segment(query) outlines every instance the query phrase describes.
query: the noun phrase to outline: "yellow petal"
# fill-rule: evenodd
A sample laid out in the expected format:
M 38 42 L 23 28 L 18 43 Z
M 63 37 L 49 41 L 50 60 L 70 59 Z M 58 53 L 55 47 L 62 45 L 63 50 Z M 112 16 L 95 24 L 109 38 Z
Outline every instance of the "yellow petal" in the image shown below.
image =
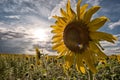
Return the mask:
M 79 14 L 80 19 L 83 19 L 85 12 L 88 6 L 88 4 L 83 4 L 85 5 L 81 6 L 80 11 L 80 16 Z
M 91 51 L 89 47 L 86 51 L 87 52 L 83 54 L 85 54 L 85 58 L 89 56 L 90 60 L 91 58 L 91 62 L 94 66 L 95 62 L 96 58 L 95 59 L 96 55 L 95 57 L 96 54 Z
M 62 40 L 62 37 L 57 37 L 59 38 L 54 38 L 52 39 L 52 43 L 59 42 Z
M 55 23 L 56 25 L 62 28 L 65 28 L 67 24 L 67 22 L 59 20 L 58 19 Z
M 60 57 L 65 55 L 68 50 L 65 48 L 63 48 L 59 53 L 58 58 L 60 58 Z
M 52 37 L 52 39 L 55 38 L 61 37 L 62 39 L 63 35 L 62 37 L 62 33 L 58 34 L 57 34 Z
M 66 6 L 68 17 L 69 15 L 69 20 L 74 20 L 75 16 L 76 16 L 75 12 L 71 9 L 70 0 L 68 0 L 68 2 Z
M 68 13 L 71 7 L 70 2 L 70 0 L 68 0 L 66 7 L 67 13 Z
M 67 23 L 65 18 L 63 17 L 59 17 L 57 21 L 54 23 L 57 25 L 52 25 L 51 27 L 55 29 L 62 30 L 64 30 L 65 26 L 66 28 Z
M 52 17 L 58 20 L 61 20 L 65 21 L 67 19 L 65 17 L 55 16 L 57 15 L 53 16 Z
M 98 55 L 98 57 L 107 58 L 107 57 L 100 49 L 94 42 L 89 42 L 89 46 L 91 51 L 92 51 Z M 96 57 L 97 57 L 97 56 L 96 55 Z
M 82 55 L 80 53 L 76 53 L 76 67 L 77 71 L 82 71 L 80 72 L 85 73 L 86 72 L 84 67 L 82 59 L 83 59 Z
M 77 10 L 78 21 L 80 18 L 80 6 L 81 0 L 78 0 L 77 7 L 77 8 L 76 12 Z
M 94 43 L 96 43 L 103 51 L 104 49 L 101 45 L 99 41 L 94 41 Z
M 64 17 L 68 17 L 67 13 L 61 8 L 60 11 L 61 11 L 61 15 Z
M 54 29 L 60 28 L 56 25 L 51 25 L 50 27 Z
M 103 32 L 90 32 L 90 37 L 93 41 L 96 40 L 94 41 L 98 40 L 96 41 L 101 41 L 105 40 L 109 42 L 114 43 L 114 40 L 116 40 L 116 36 L 115 38 L 112 34 L 105 33 Z
M 103 16 L 98 18 L 97 18 L 93 20 L 88 24 L 89 30 L 90 31 L 95 31 L 99 29 L 99 28 L 103 26 L 108 19 L 107 17 Z
M 52 30 L 51 33 L 61 33 L 62 30 Z
M 70 52 L 69 51 L 65 46 L 63 47 L 62 48 L 62 49 L 59 53 L 59 57 L 64 56 L 68 53 L 66 52 Z
M 85 74 L 86 72 L 85 67 L 80 66 L 80 71 Z
M 66 18 L 64 17 L 59 17 L 57 21 L 58 22 L 62 24 L 66 24 L 67 22 L 66 23 Z
M 55 50 L 59 53 L 61 53 L 63 49 L 64 47 L 65 49 L 65 44 L 64 46 L 63 44 L 53 49 Z M 67 49 L 66 48 L 66 50 L 67 50 Z
M 90 70 L 94 73 L 98 72 L 97 71 L 97 70 L 94 65 L 93 63 L 92 65 L 92 61 L 91 63 L 90 58 L 88 58 L 87 61 L 85 61 Z
M 63 30 L 62 26 L 52 25 L 50 27 L 56 30 Z
M 58 19 L 60 17 L 56 15 L 51 17 L 54 17 L 52 18 Z
M 63 43 L 64 42 L 59 42 L 61 43 L 58 43 L 52 46 L 52 48 L 53 50 L 62 45 Z
M 65 56 L 65 63 L 67 67 L 68 68 L 69 68 L 73 65 L 74 59 L 74 53 L 71 52 L 66 55 Z
M 89 23 L 91 18 L 94 13 L 100 9 L 100 6 L 94 6 L 87 11 L 86 12 L 83 19 L 86 23 Z
M 83 54 L 86 57 L 84 59 L 86 64 L 87 64 L 88 67 L 93 73 L 96 73 L 97 71 L 94 64 L 94 61 L 92 60 L 93 57 L 90 54 L 89 50 L 87 50 Z M 89 55 L 86 55 L 86 54 L 89 54 Z M 84 54 L 85 54 L 85 55 Z

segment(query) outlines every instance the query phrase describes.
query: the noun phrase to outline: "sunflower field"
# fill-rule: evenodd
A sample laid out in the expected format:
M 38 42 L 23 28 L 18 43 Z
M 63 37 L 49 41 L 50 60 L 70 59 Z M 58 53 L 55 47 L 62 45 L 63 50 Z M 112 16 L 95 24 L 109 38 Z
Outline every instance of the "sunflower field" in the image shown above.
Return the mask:
M 61 8 L 60 10 L 61 16 L 56 15 L 52 17 L 56 19 L 55 21 L 56 22 L 51 25 L 52 30 L 51 33 L 53 34 L 52 41 L 52 49 L 56 51 L 59 55 L 52 55 L 46 54 L 41 52 L 37 46 L 35 47 L 36 55 L 20 54 L 0 54 L 0 80 L 120 80 L 120 55 L 106 55 L 104 52 L 104 47 L 99 43 L 102 41 L 106 41 L 112 43 L 116 43 L 114 42 L 118 40 L 116 36 L 113 35 L 99 30 L 109 19 L 105 16 L 101 16 L 94 19 L 91 17 L 102 7 L 95 5 L 97 6 L 93 6 L 89 9 L 88 4 L 81 5 L 82 0 L 78 0 L 77 4 L 76 5 L 76 11 L 71 8 L 71 5 L 70 0 L 68 0 L 66 5 L 66 9 L 65 10 Z
M 87 68 L 86 71 L 87 72 L 83 74 L 83 73 L 77 71 L 74 65 L 71 66 L 71 68 L 67 69 L 66 70 L 63 64 L 64 64 L 64 57 L 60 58 L 59 58 L 56 56 L 54 56 L 42 55 L 39 60 L 37 59 L 35 55 L 13 54 L 0 54 L 0 80 L 90 80 L 90 72 Z M 101 60 L 96 61 L 96 69 L 99 71 L 91 77 L 93 77 L 93 80 L 119 80 L 120 78 L 120 55 L 111 55 L 105 60 L 101 59 Z

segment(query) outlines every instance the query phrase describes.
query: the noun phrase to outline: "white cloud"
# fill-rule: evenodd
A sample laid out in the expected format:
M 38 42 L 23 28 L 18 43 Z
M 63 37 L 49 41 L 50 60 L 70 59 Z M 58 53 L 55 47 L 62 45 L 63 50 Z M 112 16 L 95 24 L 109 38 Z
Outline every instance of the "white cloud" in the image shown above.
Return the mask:
M 12 51 L 14 53 L 19 53 L 19 51 L 23 51 L 20 53 L 32 53 L 32 50 L 34 53 L 33 45 L 35 44 L 39 44 L 45 51 L 45 53 L 47 53 L 51 52 L 50 47 L 51 45 L 49 44 L 51 40 L 50 41 L 51 36 L 50 31 L 51 33 L 51 27 L 50 29 L 51 21 L 48 21 L 48 16 L 53 8 L 56 4 L 56 3 L 60 2 L 59 0 L 53 1 L 55 0 L 19 0 L 21 1 L 15 0 L 11 0 L 11 2 L 8 1 L 10 0 L 2 0 L 4 1 L 0 2 L 3 5 L 0 5 L 1 9 L 2 9 L 0 14 L 2 14 L 2 17 L 6 19 L 2 19 L 1 17 L 0 28 L 0 51 L 1 53 L 1 48 L 3 48 L 3 52 L 8 52 L 8 53 Z M 34 37 L 34 35 L 31 35 L 36 31 L 34 30 L 39 30 L 39 29 L 44 31 L 47 36 L 44 41 L 40 41 L 39 37 Z M 5 13 L 4 12 L 9 14 L 3 14 L 1 13 Z M 16 48 L 19 49 L 21 50 L 16 50 Z M 15 52 L 13 51 L 11 50 L 15 50 Z M 39 36 L 41 35 L 40 33 Z M 18 19 L 20 20 L 17 20 Z M 4 42 L 1 42 L 2 41 Z
M 66 5 L 66 4 L 68 0 L 63 0 L 58 3 L 60 4 L 56 4 L 56 5 L 51 12 L 50 16 L 47 18 L 51 19 L 53 15 L 54 16 L 55 15 L 60 16 L 60 8 L 61 8 L 65 9 Z M 75 0 L 71 0 L 71 5 L 72 9 L 76 9 L 75 8 L 76 1 Z
M 95 5 L 99 5 L 102 0 L 89 0 L 85 3 L 87 3 L 93 6 Z
M 9 29 L 5 27 L 3 28 L 4 27 L 0 27 L 0 40 L 7 40 L 19 38 L 23 38 L 26 34 L 27 35 L 24 31 L 21 31 L 24 29 L 17 28 L 19 27 L 13 28 L 11 28 Z
M 9 30 L 6 28 L 0 27 L 0 32 L 5 32 Z
M 116 21 L 118 22 L 112 22 L 108 24 L 110 26 L 107 26 L 111 29 L 114 29 L 115 27 L 120 26 L 120 20 Z
M 114 48 L 109 47 L 107 48 L 106 48 L 104 52 L 108 55 L 115 54 L 120 54 L 120 47 L 112 47 Z
M 1 27 L 0 28 L 0 32 L 3 33 L 7 33 L 11 32 L 16 33 L 27 33 L 26 30 L 26 28 L 21 25 L 21 27 L 18 23 L 18 25 L 14 25 L 14 27 L 9 27 L 11 28 L 7 27 L 9 25 L 5 25 Z
M 57 0 L 10 0 L 12 1 L 6 0 L 2 0 L 1 2 L 0 0 L 1 6 L 0 4 L 1 10 L 1 12 L 10 13 L 21 15 L 30 15 L 28 14 L 36 15 L 40 15 L 40 16 L 48 18 L 49 15 L 51 11 L 56 4 L 57 3 L 61 1 Z M 12 18 L 14 17 L 12 16 L 8 17 L 8 16 L 5 17 Z
M 107 55 L 116 54 L 120 53 L 120 45 L 119 47 L 120 43 L 120 34 L 116 35 L 114 35 L 118 38 L 117 42 L 116 40 L 114 44 L 109 42 L 103 41 L 101 43 L 102 47 L 103 45 L 104 51 Z
M 1 26 L 5 23 L 2 22 L 0 22 L 0 26 Z
M 50 16 L 49 17 L 50 20 L 52 17 L 52 16 L 57 15 L 61 16 L 60 15 L 60 8 L 65 8 L 65 6 L 67 2 L 67 0 L 62 0 L 62 2 L 61 0 L 59 4 L 56 4 L 56 5 L 51 12 Z
M 103 47 L 115 46 L 117 46 L 117 44 L 115 44 L 105 41 L 101 41 L 103 42 L 100 42 Z M 117 43 L 116 41 L 115 43 Z
M 21 53 L 32 53 L 30 54 L 34 53 L 33 45 L 35 44 L 39 44 L 39 45 L 44 48 L 41 49 L 45 50 L 45 53 L 51 53 L 49 54 L 53 53 L 47 48 L 50 48 L 50 44 L 47 43 L 50 42 L 51 34 L 50 35 L 51 27 L 50 29 L 51 22 L 46 19 L 37 17 L 33 15 L 26 15 L 25 17 L 24 15 L 24 20 L 26 24 L 22 23 L 17 23 L 13 21 L 14 22 L 11 22 L 15 24 L 6 24 L 5 22 L 1 22 L 0 27 L 0 39 L 4 41 L 5 40 L 9 41 L 7 43 L 3 43 L 3 45 L 8 45 L 8 48 L 6 49 L 10 49 L 8 50 L 3 50 L 3 52 L 9 52 L 9 50 L 12 50 L 9 48 L 13 47 L 11 48 L 16 48 L 16 46 L 22 50 L 20 51 L 24 51 Z M 41 41 L 41 39 L 38 39 L 41 37 L 36 37 L 33 35 L 32 35 L 37 29 L 37 31 L 39 30 L 41 31 L 42 30 L 44 31 L 46 35 L 45 39 Z M 13 42 L 16 41 L 16 43 L 20 43 L 15 46 L 14 47 L 14 43 L 11 42 Z M 26 46 L 21 46 L 25 44 L 26 44 Z M 7 46 L 3 46 L 3 48 L 7 48 L 5 47 Z M 39 36 L 41 35 L 40 33 Z M 1 45 L 0 48 L 2 47 Z M 27 24 L 26 22 L 27 20 Z M 14 52 L 13 50 L 12 52 Z M 10 44 L 12 45 L 9 45 Z
M 30 35 L 25 37 L 35 37 L 33 35 L 36 30 L 38 32 L 38 31 L 42 31 L 43 33 L 46 34 L 45 36 L 47 37 L 46 40 L 49 40 L 51 35 L 50 33 L 51 32 L 51 28 L 50 27 L 51 24 L 52 24 L 50 21 L 47 20 L 44 20 L 45 19 L 38 18 L 34 16 L 28 16 L 26 18 L 27 21 L 29 21 L 30 24 L 28 24 L 23 27 L 26 27 L 26 31 Z M 43 30 L 43 31 L 42 30 Z M 40 33 L 39 34 L 40 34 Z M 37 36 L 38 36 L 38 35 Z
M 20 16 L 16 15 L 12 15 L 10 16 L 4 16 L 7 18 L 16 19 L 20 19 Z

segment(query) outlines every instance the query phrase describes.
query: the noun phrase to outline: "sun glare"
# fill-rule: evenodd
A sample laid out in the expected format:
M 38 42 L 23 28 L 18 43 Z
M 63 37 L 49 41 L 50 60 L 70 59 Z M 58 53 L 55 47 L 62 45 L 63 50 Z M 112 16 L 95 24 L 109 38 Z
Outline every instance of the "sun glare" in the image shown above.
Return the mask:
M 40 40 L 41 41 L 45 41 L 47 37 L 46 31 L 42 29 L 35 29 L 33 32 L 34 37 Z

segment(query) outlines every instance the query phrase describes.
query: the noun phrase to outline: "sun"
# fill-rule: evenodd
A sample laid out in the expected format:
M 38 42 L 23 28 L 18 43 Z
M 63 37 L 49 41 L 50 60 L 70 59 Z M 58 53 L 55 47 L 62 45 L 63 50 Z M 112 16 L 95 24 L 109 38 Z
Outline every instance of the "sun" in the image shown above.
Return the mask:
M 34 38 L 36 38 L 40 40 L 41 41 L 45 41 L 47 37 L 47 34 L 45 30 L 43 29 L 35 29 L 34 31 L 33 29 L 33 34 Z

